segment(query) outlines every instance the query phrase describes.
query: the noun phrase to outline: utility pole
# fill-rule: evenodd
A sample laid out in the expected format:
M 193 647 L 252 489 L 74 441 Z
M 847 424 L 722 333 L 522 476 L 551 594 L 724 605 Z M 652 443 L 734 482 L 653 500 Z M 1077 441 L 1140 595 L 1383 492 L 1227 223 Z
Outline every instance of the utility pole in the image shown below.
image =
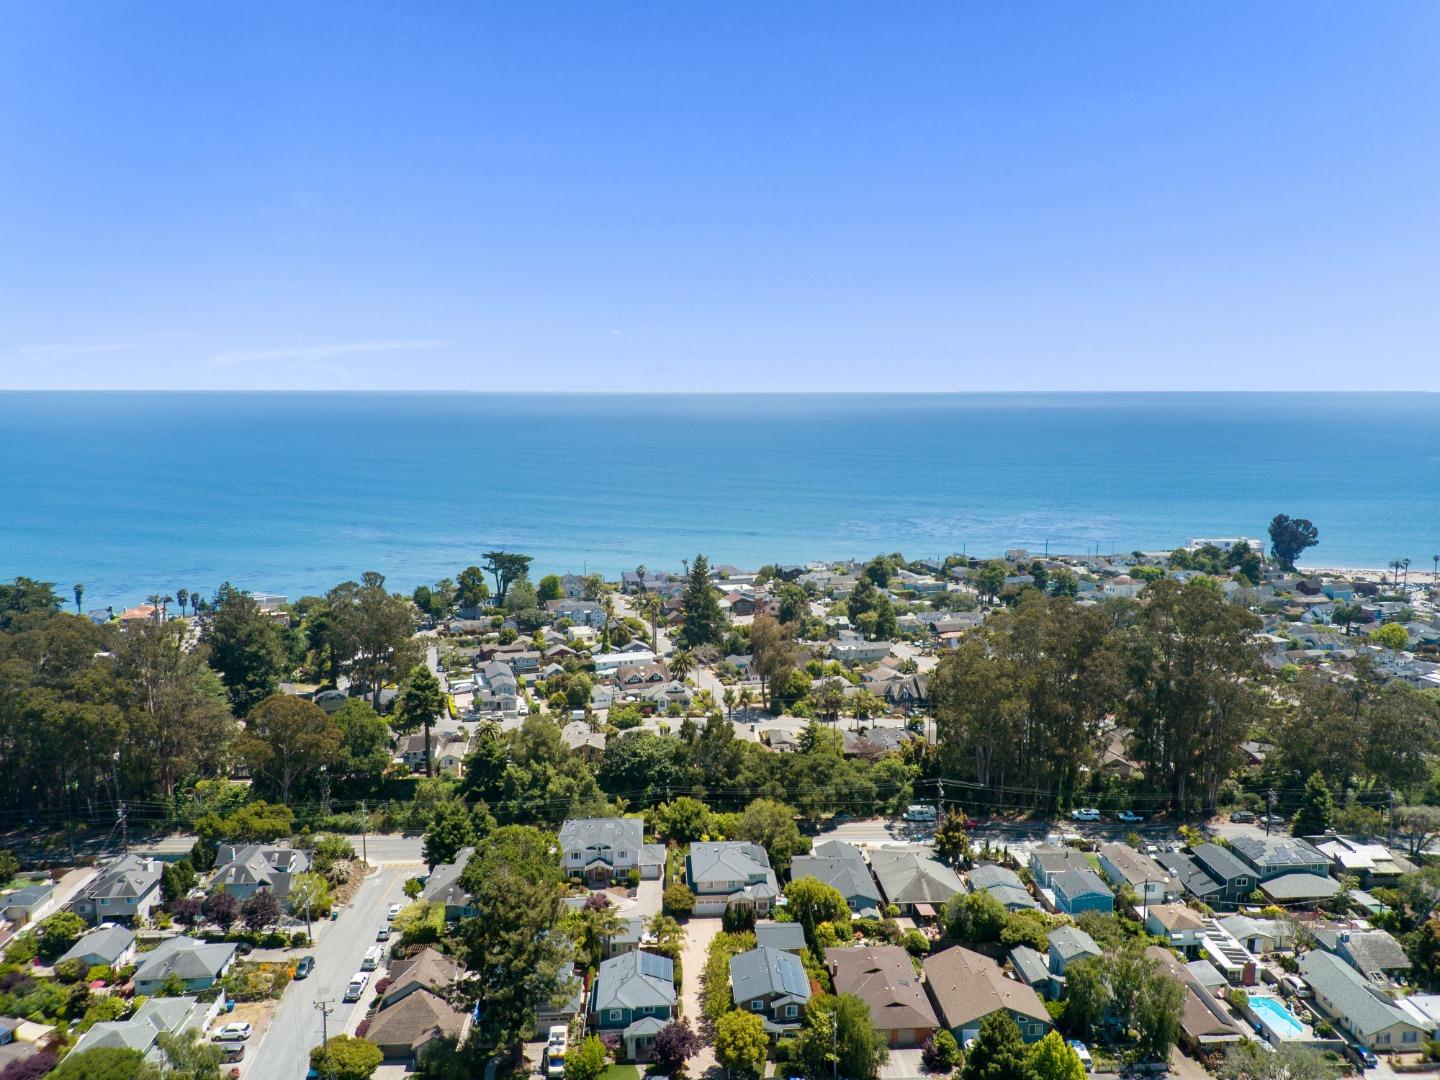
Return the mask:
M 1266 796 L 1267 803 L 1266 826 L 1266 837 L 1270 835 L 1271 826 L 1277 795 L 1275 791 L 1272 789 L 1267 791 Z
M 313 1007 L 320 1012 L 322 1019 L 322 1051 L 320 1067 L 321 1080 L 325 1080 L 329 1073 L 328 1064 L 328 1018 L 334 1009 L 331 999 L 321 999 L 313 1002 Z
M 126 805 L 122 802 L 117 806 L 117 817 L 122 833 L 122 855 L 128 854 L 128 825 Z
M 368 864 L 368 856 L 367 833 L 368 818 L 365 800 L 360 800 L 360 806 L 362 833 L 362 860 Z
M 1395 841 L 1396 825 L 1396 808 L 1397 800 L 1395 790 L 1388 791 L 1389 815 L 1389 828 L 1387 842 L 1388 846 L 1393 847 Z
M 943 784 L 941 779 L 937 777 L 934 781 L 935 786 L 936 800 L 937 828 L 940 820 L 944 813 L 943 800 Z

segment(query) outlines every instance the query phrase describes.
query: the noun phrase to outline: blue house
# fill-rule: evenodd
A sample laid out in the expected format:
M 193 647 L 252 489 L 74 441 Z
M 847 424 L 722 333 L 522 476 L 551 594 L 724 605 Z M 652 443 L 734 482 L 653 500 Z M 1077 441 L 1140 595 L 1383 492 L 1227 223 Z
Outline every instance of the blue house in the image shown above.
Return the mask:
M 676 1004 L 673 962 L 668 958 L 636 950 L 616 956 L 601 963 L 594 983 L 590 1007 L 591 1026 L 600 1034 L 615 1034 L 621 1038 L 626 1059 L 645 1062 L 650 1056 L 655 1037 L 674 1016 Z
M 1093 870 L 1087 869 L 1068 869 L 1054 875 L 1051 884 L 1058 910 L 1067 914 L 1076 915 L 1086 911 L 1113 912 L 1114 902 L 1113 894 L 1100 877 Z

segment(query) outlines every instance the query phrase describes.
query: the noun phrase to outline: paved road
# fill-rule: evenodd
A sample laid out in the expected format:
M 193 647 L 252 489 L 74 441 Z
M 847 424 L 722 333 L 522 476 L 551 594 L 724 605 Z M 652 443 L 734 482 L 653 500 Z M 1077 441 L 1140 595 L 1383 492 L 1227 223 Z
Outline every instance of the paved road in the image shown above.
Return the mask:
M 330 1034 L 353 1030 L 373 994 L 367 992 L 358 1003 L 346 1004 L 341 1000 L 350 977 L 359 970 L 365 951 L 374 944 L 375 933 L 385 921 L 388 905 L 404 902 L 402 887 L 407 874 L 403 868 L 387 868 L 369 876 L 352 902 L 334 922 L 322 928 L 317 935 L 315 972 L 307 979 L 290 983 L 258 1045 L 248 1048 L 241 1075 L 248 1080 L 302 1080 L 309 1066 L 309 1050 L 321 1042 L 321 1014 L 312 1006 L 316 1000 L 329 999 L 335 1007 L 327 1022 Z M 372 974 L 372 982 L 380 976 L 379 972 Z

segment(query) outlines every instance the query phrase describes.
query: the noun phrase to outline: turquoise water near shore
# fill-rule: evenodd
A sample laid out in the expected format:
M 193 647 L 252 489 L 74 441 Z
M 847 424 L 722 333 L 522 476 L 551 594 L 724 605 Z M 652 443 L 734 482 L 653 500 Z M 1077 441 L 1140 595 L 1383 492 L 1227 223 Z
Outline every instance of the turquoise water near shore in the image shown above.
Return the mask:
M 1400 556 L 1427 572 L 1440 548 L 1440 394 L 1200 394 L 637 395 L 0 393 L 0 580 L 24 573 L 61 583 L 85 582 L 87 607 L 132 602 L 158 590 L 213 589 L 226 579 L 246 588 L 300 596 L 375 568 L 400 589 L 453 574 L 494 546 L 532 553 L 538 572 L 673 567 L 697 552 L 742 566 L 900 551 L 911 557 L 1024 548 L 1054 552 L 1169 547 L 1197 535 L 1261 535 L 1274 512 L 1311 517 L 1322 543 L 1306 555 L 1312 565 L 1381 566 Z

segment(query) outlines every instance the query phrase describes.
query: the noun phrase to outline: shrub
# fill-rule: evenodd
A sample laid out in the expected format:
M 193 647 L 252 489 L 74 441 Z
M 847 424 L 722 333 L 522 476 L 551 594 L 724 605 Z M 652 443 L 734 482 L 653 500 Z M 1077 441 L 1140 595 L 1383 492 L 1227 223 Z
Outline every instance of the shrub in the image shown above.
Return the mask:
M 753 908 L 727 906 L 722 916 L 722 930 L 733 933 L 753 930 L 756 920 L 756 915 Z
M 684 918 L 693 914 L 695 902 L 695 896 L 688 887 L 681 883 L 677 882 L 666 887 L 663 893 L 662 900 L 664 913 L 676 918 Z
M 949 1030 L 941 1029 L 927 1040 L 922 1051 L 922 1064 L 927 1072 L 938 1073 L 948 1073 L 954 1070 L 960 1059 L 960 1052 L 957 1042 Z
M 903 943 L 906 950 L 910 955 L 917 957 L 923 957 L 930 951 L 931 943 L 919 930 L 913 929 L 905 933 Z

